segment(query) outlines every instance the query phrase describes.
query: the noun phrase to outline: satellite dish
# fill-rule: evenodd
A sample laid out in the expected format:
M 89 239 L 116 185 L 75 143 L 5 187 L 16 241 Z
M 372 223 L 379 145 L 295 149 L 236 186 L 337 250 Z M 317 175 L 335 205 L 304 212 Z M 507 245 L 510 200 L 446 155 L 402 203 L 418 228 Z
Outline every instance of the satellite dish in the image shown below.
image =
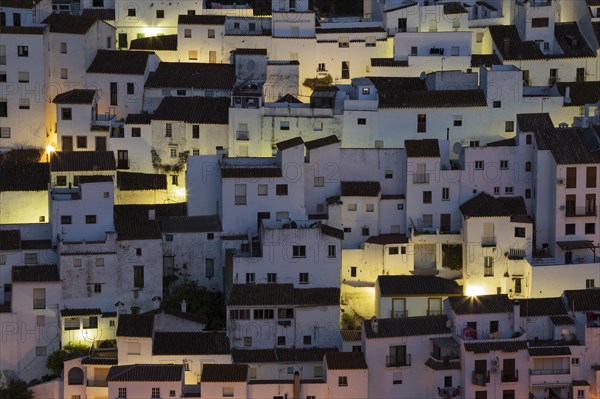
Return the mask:
M 423 72 L 421 72 L 420 77 L 419 75 L 420 80 L 425 80 L 426 76 L 426 74 L 423 70 Z

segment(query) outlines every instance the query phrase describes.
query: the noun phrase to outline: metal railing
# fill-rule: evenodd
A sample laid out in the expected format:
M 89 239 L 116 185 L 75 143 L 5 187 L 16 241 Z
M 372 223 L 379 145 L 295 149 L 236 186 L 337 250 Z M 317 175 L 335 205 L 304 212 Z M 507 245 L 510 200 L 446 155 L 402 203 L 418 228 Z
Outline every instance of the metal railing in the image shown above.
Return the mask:
M 569 217 L 586 216 L 597 216 L 597 206 L 567 206 L 565 209 L 565 216 Z
M 408 312 L 405 310 L 394 310 L 396 311 L 391 311 L 391 318 L 403 318 L 408 317 Z
M 512 260 L 518 260 L 525 259 L 526 257 L 526 250 L 524 249 L 518 249 L 510 248 L 508 254 L 508 258 Z
M 486 386 L 487 383 L 489 383 L 489 371 L 482 371 L 474 370 L 472 374 L 472 384 L 480 386 Z
M 411 354 L 407 354 L 404 356 L 389 356 L 391 355 L 386 356 L 386 367 L 406 367 L 411 365 Z
M 502 370 L 501 379 L 502 382 L 518 382 L 519 379 L 518 374 L 518 370 L 513 370 L 513 372 L 508 374 L 505 374 L 504 370 Z
M 530 375 L 555 375 L 566 374 L 570 374 L 570 369 L 568 368 L 564 368 L 562 369 L 530 369 L 529 371 Z

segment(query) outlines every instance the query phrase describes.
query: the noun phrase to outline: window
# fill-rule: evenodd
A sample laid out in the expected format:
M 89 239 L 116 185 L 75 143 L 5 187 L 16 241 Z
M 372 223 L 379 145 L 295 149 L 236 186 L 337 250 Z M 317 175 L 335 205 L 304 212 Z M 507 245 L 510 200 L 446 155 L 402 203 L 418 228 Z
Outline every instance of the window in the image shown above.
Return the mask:
M 110 82 L 110 105 L 113 106 L 117 106 L 118 104 L 118 83 L 116 82 Z
M 575 357 L 573 358 L 571 358 L 571 364 L 574 365 L 579 365 L 580 363 L 580 359 Z
M 28 57 L 28 46 L 18 46 L 18 56 L 21 57 Z
M 208 38 L 210 39 L 215 38 L 215 30 L 213 29 L 208 29 Z
M 586 288 L 594 288 L 595 286 L 595 280 L 593 279 L 586 279 Z
M 244 347 L 251 347 L 252 345 L 252 337 L 246 336 L 248 337 L 243 337 Z
M 430 191 L 424 191 L 423 193 L 423 197 L 422 202 L 425 204 L 431 204 L 432 202 L 432 192 Z
M 366 212 L 374 212 L 374 204 L 366 204 Z
M 494 196 L 495 195 L 499 195 L 500 193 L 500 187 L 496 186 L 493 189 Z
M 294 245 L 292 248 L 292 257 L 295 258 L 305 258 L 306 256 L 306 246 L 302 245 Z
M 364 87 L 361 89 L 362 95 L 370 95 L 370 88 L 368 87 Z
M 160 399 L 160 388 L 158 387 L 152 387 L 151 392 L 151 398 L 154 399 Z
M 357 275 L 357 267 L 355 266 L 351 266 L 350 271 L 351 277 L 356 277 Z
M 10 127 L 0 127 L 0 138 L 11 138 L 11 131 Z M 1 108 L 0 106 L 0 116 L 2 116 Z M 5 116 L 7 115 L 5 114 L 3 115 Z M 0 104 L 2 104 L 1 102 Z M 5 102 L 4 104 L 6 104 Z
M 500 169 L 508 169 L 509 167 L 509 161 L 507 160 L 500 160 Z
M 144 266 L 135 266 L 133 267 L 134 277 L 134 289 L 143 289 L 144 287 Z
M 532 135 L 526 135 L 526 144 L 531 145 L 532 143 Z
M 525 192 L 525 197 L 526 199 L 530 199 L 531 197 L 531 189 L 526 189 Z
M 250 310 L 248 309 L 230 309 L 230 319 L 241 320 L 249 320 L 250 318 Z
M 281 196 L 287 196 L 288 194 L 288 185 L 286 184 L 277 184 L 276 187 L 276 195 Z
M 96 215 L 87 215 L 86 214 L 85 219 L 86 224 L 96 224 Z
M 514 121 L 506 121 L 505 124 L 505 132 L 514 132 Z
M 195 139 L 199 139 L 200 137 L 200 126 L 198 125 L 193 125 L 192 128 L 192 138 Z
M 93 329 L 98 328 L 98 317 L 96 316 L 92 316 L 88 317 L 84 317 L 83 320 L 83 324 L 82 328 L 85 329 Z
M 195 50 L 189 50 L 188 55 L 189 60 L 197 60 L 198 58 L 197 51 Z
M 312 343 L 312 336 L 310 335 L 307 335 L 303 336 L 303 344 L 306 345 L 311 345 Z
M 585 226 L 585 233 L 586 235 L 590 235 L 595 234 L 595 223 L 586 223 Z
M 348 208 L 347 206 L 348 211 L 357 211 L 357 204 L 353 204 L 352 203 L 348 204 Z
M 411 49 L 411 56 L 417 56 L 418 54 L 418 47 L 416 46 L 412 46 Z
M 7 260 L 7 256 L 4 254 L 0 254 L 0 265 L 5 265 Z
M 280 346 L 285 346 L 286 344 L 286 337 L 284 336 L 278 336 L 277 339 L 277 345 Z
M 68 69 L 66 68 L 61 68 L 60 71 L 60 78 L 63 79 L 68 79 Z
M 43 315 L 40 315 L 36 316 L 36 326 L 39 327 L 44 327 L 45 325 L 45 316 Z
M 349 79 L 350 77 L 349 62 L 347 61 L 342 61 L 342 79 Z
M 505 189 L 505 194 L 513 194 L 514 192 L 514 187 L 510 186 L 506 186 Z
M 386 179 L 392 179 L 393 177 L 393 171 L 391 170 L 385 170 L 384 177 Z
M 198 149 L 192 149 L 192 155 L 200 155 L 200 150 Z
M 101 293 L 102 291 L 102 285 L 97 283 L 95 284 L 93 284 L 93 289 L 94 293 Z
M 279 220 L 289 219 L 289 212 L 285 211 L 278 211 L 280 212 L 276 212 L 276 220 L 281 221 Z
M 393 375 L 393 385 L 402 384 L 402 372 L 394 372 Z
M 70 224 L 72 223 L 71 216 L 69 215 L 62 215 L 61 218 L 61 224 L 66 225 L 66 224 Z M 66 181 L 65 184 L 61 184 L 64 185 L 66 185 Z
M 87 148 L 87 137 L 85 136 L 77 136 L 76 139 L 77 148 Z
M 156 10 L 156 18 L 159 19 L 164 19 L 164 10 Z
M 339 37 L 338 42 L 338 47 L 341 48 L 349 48 L 349 38 L 347 37 Z
M 118 390 L 118 399 L 126 399 L 127 397 L 127 388 L 123 387 L 119 387 Z
M 129 82 L 126 86 L 128 96 L 129 95 L 133 95 L 135 92 L 135 87 L 134 83 Z
M 597 168 L 594 166 L 590 167 L 586 167 L 586 188 L 596 188 L 597 172 Z
M 565 235 L 575 235 L 575 224 L 565 224 Z
M 454 116 L 453 119 L 453 126 L 458 127 L 462 126 L 462 116 Z
M 61 108 L 61 120 L 72 120 L 72 109 L 70 108 Z
M 493 267 L 494 265 L 494 258 L 491 256 L 485 256 L 484 259 L 484 276 L 488 277 L 494 275 Z
M 254 23 L 249 23 L 249 30 L 252 31 L 256 30 L 256 24 Z
M 336 258 L 336 246 L 334 245 L 328 245 L 328 258 Z
M 280 121 L 280 130 L 285 131 L 286 131 L 290 130 L 290 126 L 289 121 Z
M 316 177 L 318 176 L 314 177 L 314 187 L 324 187 L 324 177 Z
M 478 170 L 482 170 L 484 167 L 484 161 L 482 160 L 477 160 L 479 161 L 475 161 L 475 169 Z
M 362 227 L 362 233 L 361 231 L 362 236 L 368 236 L 370 235 L 370 231 L 369 227 Z
M 584 398 L 585 396 L 585 390 L 579 390 L 578 388 L 577 393 L 577 397 L 578 399 L 580 398 Z
M 348 227 L 344 227 L 343 230 L 344 233 L 351 233 L 352 231 L 352 229 Z
M 493 101 L 493 108 L 501 108 L 501 101 Z
M 309 282 L 309 273 L 302 272 L 304 273 L 299 273 L 299 284 L 308 284 Z
M 236 184 L 235 187 L 235 205 L 246 205 L 246 185 L 244 184 Z
M 246 273 L 246 284 L 254 284 L 255 282 L 255 273 Z
M 46 356 L 46 347 L 44 346 L 36 346 L 36 356 Z
M 170 390 L 169 395 L 169 397 L 176 397 L 176 391 L 174 390 Z
M 33 291 L 33 309 L 45 309 L 46 307 L 46 293 L 45 288 L 34 288 Z
M 132 127 L 131 134 L 132 137 L 141 137 L 141 128 L 139 127 Z
M 536 28 L 547 27 L 549 26 L 549 18 L 532 18 L 531 22 L 532 24 L 532 28 Z
M 338 386 L 348 386 L 348 380 L 347 376 L 339 376 L 338 379 Z
M 523 238 L 525 237 L 526 231 L 525 233 L 525 228 L 521 227 L 515 227 L 514 232 L 514 237 Z
M 389 255 L 398 255 L 399 253 L 399 247 L 389 247 L 388 252 Z
M 433 215 L 429 214 L 423 214 L 422 217 L 422 226 L 425 228 L 431 228 L 433 223 Z
M 172 137 L 172 124 L 170 123 L 166 123 L 165 128 L 165 137 Z
M 268 194 L 268 185 L 266 184 L 259 184 L 257 188 L 259 197 L 260 196 L 267 196 Z
M 426 131 L 426 114 L 419 114 L 417 120 L 417 132 L 420 133 L 425 133 Z
M 459 56 L 460 54 L 460 47 L 458 46 L 451 46 L 451 56 Z M 459 23 L 460 25 L 460 22 Z
M 233 397 L 234 395 L 234 388 L 232 387 L 223 387 L 222 392 L 222 396 L 225 397 Z
M 515 292 L 516 294 L 520 294 L 522 291 L 522 279 L 520 278 L 516 278 L 514 279 L 515 283 Z
M 449 199 L 449 187 L 443 187 L 442 190 L 442 201 L 448 201 Z
M 80 258 L 76 258 L 74 259 L 73 260 L 73 266 L 76 267 L 82 267 L 82 259 Z
M 184 38 L 191 38 L 192 36 L 191 29 L 184 29 Z
M 29 72 L 27 71 L 19 71 L 18 74 L 18 82 L 21 83 L 28 83 L 30 79 L 29 78 Z
M 179 96 L 185 96 L 186 94 L 186 90 L 177 90 L 176 93 Z
M 177 149 L 175 148 L 170 148 L 170 157 L 172 158 L 176 158 L 177 156 Z
M 37 264 L 38 262 L 38 254 L 36 253 L 25 253 L 24 256 L 24 263 L 27 264 Z
M 357 121 L 357 125 L 366 125 L 366 118 L 358 118 Z
M 277 273 L 267 273 L 267 282 L 270 283 L 277 283 Z

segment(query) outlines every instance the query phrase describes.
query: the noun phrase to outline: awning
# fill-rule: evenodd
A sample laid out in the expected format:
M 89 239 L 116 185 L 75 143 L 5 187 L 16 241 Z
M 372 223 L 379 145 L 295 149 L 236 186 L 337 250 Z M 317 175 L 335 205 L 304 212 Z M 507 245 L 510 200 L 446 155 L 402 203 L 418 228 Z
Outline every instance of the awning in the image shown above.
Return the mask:
M 563 250 L 588 249 L 592 249 L 593 250 L 595 248 L 593 242 L 588 240 L 576 240 L 574 241 L 557 241 L 557 245 Z

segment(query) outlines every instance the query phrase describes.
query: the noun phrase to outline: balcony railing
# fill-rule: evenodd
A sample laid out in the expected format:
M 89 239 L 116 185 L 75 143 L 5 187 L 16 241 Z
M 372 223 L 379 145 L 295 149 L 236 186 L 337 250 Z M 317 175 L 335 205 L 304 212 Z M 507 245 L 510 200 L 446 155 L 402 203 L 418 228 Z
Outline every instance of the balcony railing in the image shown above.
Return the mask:
M 386 356 L 386 367 L 406 367 L 411 365 L 411 354 L 406 354 L 404 357 L 400 356 Z
M 570 369 L 568 368 L 564 368 L 562 369 L 529 369 L 530 375 L 559 375 L 570 374 Z
M 396 311 L 391 311 L 391 318 L 403 318 L 408 317 L 408 312 L 405 310 L 394 310 Z
M 519 378 L 518 377 L 518 370 L 514 370 L 510 373 L 507 373 L 505 374 L 504 370 L 502 370 L 501 379 L 502 382 L 518 382 Z
M 491 236 L 489 237 L 483 236 L 481 239 L 481 246 L 484 247 L 495 247 L 496 245 L 496 238 L 495 236 Z
M 105 380 L 87 380 L 87 386 L 92 387 L 108 387 L 108 382 Z
M 474 370 L 472 374 L 472 384 L 480 386 L 486 386 L 487 382 L 488 384 L 490 379 L 489 376 L 489 372 L 487 371 L 482 371 Z
M 430 316 L 435 316 L 442 315 L 442 310 L 436 310 L 428 309 L 427 311 L 427 315 Z
M 416 184 L 428 184 L 430 180 L 429 178 L 429 174 L 425 173 L 418 173 L 420 174 L 415 174 L 413 177 L 413 183 Z
M 236 134 L 236 139 L 242 141 L 249 141 L 249 132 L 247 131 L 237 131 Z
M 521 260 L 526 258 L 526 250 L 524 249 L 518 249 L 510 248 L 508 254 L 508 259 L 513 260 Z
M 597 207 L 595 206 L 578 206 L 580 207 L 567 206 L 565 210 L 565 216 L 568 217 L 572 217 L 593 216 L 597 216 Z

